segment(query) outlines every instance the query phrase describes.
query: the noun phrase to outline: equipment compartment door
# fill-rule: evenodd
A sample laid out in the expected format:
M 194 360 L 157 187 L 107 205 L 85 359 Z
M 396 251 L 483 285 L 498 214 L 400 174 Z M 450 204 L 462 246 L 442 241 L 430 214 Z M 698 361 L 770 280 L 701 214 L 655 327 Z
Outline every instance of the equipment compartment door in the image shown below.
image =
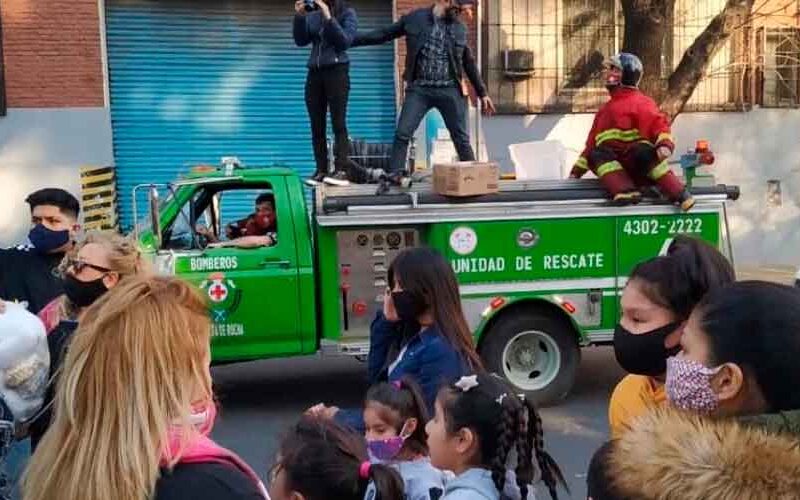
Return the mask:
M 342 230 L 337 233 L 338 252 L 340 325 L 343 338 L 368 338 L 370 325 L 377 311 L 382 309 L 384 293 L 388 285 L 387 278 L 387 271 L 394 258 L 405 249 L 419 245 L 419 232 L 412 228 L 371 229 Z

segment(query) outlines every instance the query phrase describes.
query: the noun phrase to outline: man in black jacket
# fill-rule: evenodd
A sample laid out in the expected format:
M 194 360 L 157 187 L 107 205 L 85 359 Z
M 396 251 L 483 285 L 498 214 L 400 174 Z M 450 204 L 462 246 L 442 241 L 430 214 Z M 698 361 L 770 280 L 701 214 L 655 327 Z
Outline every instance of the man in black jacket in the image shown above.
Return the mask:
M 414 10 L 389 27 L 356 36 L 352 46 L 377 45 L 406 36 L 407 50 L 404 79 L 407 84 L 405 98 L 398 122 L 388 172 L 391 177 L 397 179 L 402 173 L 406 160 L 409 141 L 427 112 L 432 108 L 440 110 L 461 161 L 475 160 L 467 128 L 467 104 L 461 84 L 464 73 L 470 81 L 480 99 L 485 112 L 492 113 L 495 109 L 483 83 L 467 40 L 467 26 L 458 19 L 463 9 L 474 4 L 474 0 L 437 0 L 432 7 Z
M 26 200 L 31 210 L 31 229 L 29 235 L 30 245 L 21 245 L 15 248 L 0 249 L 0 300 L 27 302 L 30 312 L 37 313 L 51 301 L 63 293 L 62 279 L 57 275 L 57 269 L 65 254 L 72 246 L 78 227 L 79 202 L 75 197 L 63 189 L 49 188 L 31 193 Z

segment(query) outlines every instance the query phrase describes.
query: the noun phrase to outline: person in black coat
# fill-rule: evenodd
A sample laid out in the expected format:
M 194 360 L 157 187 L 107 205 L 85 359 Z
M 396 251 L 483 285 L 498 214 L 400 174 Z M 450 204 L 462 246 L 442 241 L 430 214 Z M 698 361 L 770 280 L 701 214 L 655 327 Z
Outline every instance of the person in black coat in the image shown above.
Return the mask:
M 31 227 L 28 238 L 30 243 L 7 249 L 0 249 L 0 299 L 12 302 L 27 302 L 29 312 L 38 313 L 50 302 L 63 293 L 62 281 L 55 271 L 63 259 L 67 251 L 72 248 L 76 234 L 80 227 L 78 223 L 79 201 L 68 192 L 61 189 L 49 188 L 31 193 L 26 200 L 31 210 Z
M 311 125 L 312 138 L 316 170 L 308 183 L 314 184 L 323 181 L 328 171 L 327 124 L 327 113 L 329 108 L 335 140 L 334 154 L 336 171 L 332 179 L 341 183 L 347 182 L 347 169 L 349 162 L 349 141 L 346 118 L 350 87 L 349 67 L 350 61 L 347 53 L 357 32 L 358 22 L 356 11 L 347 5 L 344 0 L 298 0 L 295 5 L 296 14 L 294 18 L 293 34 L 296 45 L 302 47 L 310 44 L 312 48 L 307 62 L 308 70 L 305 91 L 305 98 Z

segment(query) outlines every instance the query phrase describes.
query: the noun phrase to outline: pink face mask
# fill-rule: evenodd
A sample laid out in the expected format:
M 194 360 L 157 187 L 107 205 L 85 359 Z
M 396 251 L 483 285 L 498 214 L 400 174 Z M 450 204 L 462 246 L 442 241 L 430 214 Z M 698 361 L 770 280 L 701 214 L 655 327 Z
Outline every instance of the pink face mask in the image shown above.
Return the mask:
M 189 418 L 190 423 L 203 435 L 205 436 L 209 435 L 214 425 L 216 419 L 217 413 L 216 405 L 212 402 L 204 405 L 199 405 L 193 408 Z
M 718 373 L 721 367 L 713 368 L 708 368 L 701 364 L 680 356 L 667 358 L 666 389 L 667 397 L 672 406 L 679 409 L 704 414 L 711 414 L 718 408 L 719 400 L 710 383 L 712 377 Z

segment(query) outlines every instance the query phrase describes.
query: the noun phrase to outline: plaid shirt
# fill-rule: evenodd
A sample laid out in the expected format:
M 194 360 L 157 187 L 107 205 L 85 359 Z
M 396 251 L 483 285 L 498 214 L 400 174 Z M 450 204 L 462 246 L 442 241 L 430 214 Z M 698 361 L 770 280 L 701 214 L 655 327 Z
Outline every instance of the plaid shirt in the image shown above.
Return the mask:
M 455 84 L 449 62 L 448 45 L 448 40 L 451 36 L 449 24 L 437 18 L 434 23 L 433 30 L 422 48 L 416 74 L 415 84 L 428 87 L 447 87 Z

